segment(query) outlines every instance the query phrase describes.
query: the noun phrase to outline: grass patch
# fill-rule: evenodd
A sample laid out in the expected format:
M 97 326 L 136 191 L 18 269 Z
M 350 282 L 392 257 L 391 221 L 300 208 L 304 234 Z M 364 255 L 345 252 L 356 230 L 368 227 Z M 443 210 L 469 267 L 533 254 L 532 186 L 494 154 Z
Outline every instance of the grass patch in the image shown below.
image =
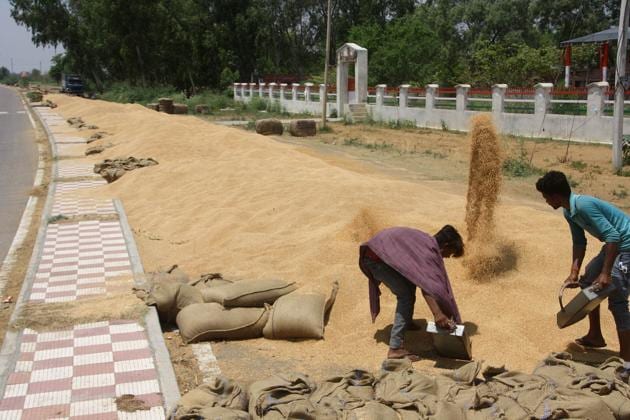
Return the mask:
M 570 167 L 577 170 L 581 172 L 585 170 L 586 169 L 588 165 L 584 162 L 580 160 L 576 160 L 571 162 Z
M 422 152 L 422 155 L 430 157 L 436 159 L 444 159 L 448 157 L 448 155 L 443 153 L 434 151 L 430 149 L 427 149 Z
M 628 193 L 626 189 L 622 187 L 620 188 L 622 189 L 618 190 L 614 189 L 612 192 L 613 196 L 614 196 L 619 199 L 624 199 L 628 197 Z
M 319 132 L 322 133 L 331 133 L 334 131 L 331 125 L 327 125 L 323 126 L 321 124 L 318 128 Z
M 623 169 L 619 169 L 615 174 L 618 176 L 626 177 L 630 177 L 630 170 L 625 170 L 622 168 Z
M 393 149 L 394 145 L 386 142 L 380 143 L 363 143 L 357 138 L 349 138 L 344 140 L 343 145 L 346 146 L 362 147 L 372 151 L 379 150 L 388 150 Z
M 57 214 L 59 215 L 52 216 L 48 218 L 48 224 L 56 223 L 57 222 L 61 221 L 68 220 L 68 217 L 62 214 Z
M 516 158 L 511 157 L 505 160 L 502 167 L 503 170 L 503 174 L 509 177 L 527 177 L 535 175 L 541 175 L 544 171 L 534 166 L 527 160 L 525 156 L 521 155 Z

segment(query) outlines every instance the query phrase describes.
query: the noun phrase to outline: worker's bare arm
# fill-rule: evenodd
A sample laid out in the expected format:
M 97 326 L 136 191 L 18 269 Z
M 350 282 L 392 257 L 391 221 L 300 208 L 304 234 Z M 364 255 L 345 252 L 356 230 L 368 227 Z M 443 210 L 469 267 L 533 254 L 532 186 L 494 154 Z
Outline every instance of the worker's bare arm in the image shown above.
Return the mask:
M 456 325 L 454 321 L 450 318 L 445 315 L 434 298 L 428 295 L 423 292 L 423 296 L 432 313 L 434 317 L 435 322 L 437 326 L 444 329 L 451 330 L 455 329 Z
M 569 287 L 578 287 L 578 279 L 580 271 L 585 255 L 586 247 L 582 245 L 574 245 L 572 255 L 572 262 L 570 274 L 565 281 L 565 284 Z

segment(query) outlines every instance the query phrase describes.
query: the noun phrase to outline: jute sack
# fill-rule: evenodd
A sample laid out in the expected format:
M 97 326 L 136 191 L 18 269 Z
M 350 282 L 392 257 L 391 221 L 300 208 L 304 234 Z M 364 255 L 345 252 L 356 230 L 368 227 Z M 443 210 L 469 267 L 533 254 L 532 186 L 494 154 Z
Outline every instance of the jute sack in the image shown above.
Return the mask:
M 223 420 L 249 420 L 251 417 L 247 412 L 239 410 L 232 409 L 221 407 L 207 407 L 200 410 L 195 417 L 188 417 L 192 420 L 192 419 L 199 420 L 197 419 L 216 420 L 218 419 Z
M 222 376 L 218 376 L 207 383 L 203 384 L 183 395 L 178 402 L 172 413 L 176 419 L 184 418 L 188 415 L 195 419 L 194 414 L 199 414 L 202 410 L 213 407 L 219 407 L 234 410 L 246 411 L 248 406 L 247 393 L 242 390 L 239 385 L 233 381 Z
M 216 303 L 196 303 L 188 306 L 181 310 L 177 316 L 176 320 L 182 338 L 185 343 L 213 340 L 247 339 L 261 337 L 263 328 L 268 318 L 268 308 L 242 308 L 226 309 Z
M 325 319 L 326 315 L 334 303 L 339 287 L 338 282 L 334 282 L 330 295 L 327 299 L 324 294 L 315 292 L 307 293 L 296 292 L 282 297 L 277 300 L 273 306 L 268 321 L 263 330 L 263 337 L 271 339 L 311 338 L 320 339 L 324 337 Z
M 213 302 L 218 303 L 226 307 L 261 307 L 267 304 L 273 304 L 278 298 L 295 290 L 298 286 L 293 282 L 289 282 L 278 279 L 269 279 L 267 280 L 243 280 L 226 285 L 209 288 L 202 290 L 203 298 L 204 302 Z
M 160 319 L 164 323 L 170 323 L 174 322 L 180 310 L 191 304 L 198 303 L 203 303 L 203 298 L 200 290 L 192 286 L 171 281 L 167 280 L 154 283 L 149 293 L 149 297 L 145 300 L 148 305 L 155 305 Z
M 166 323 L 170 322 L 174 319 L 172 314 L 175 310 L 177 300 L 177 296 L 181 284 L 165 280 L 163 281 L 156 281 L 152 286 L 149 292 L 148 298 L 145 300 L 148 305 L 155 305 L 161 322 Z

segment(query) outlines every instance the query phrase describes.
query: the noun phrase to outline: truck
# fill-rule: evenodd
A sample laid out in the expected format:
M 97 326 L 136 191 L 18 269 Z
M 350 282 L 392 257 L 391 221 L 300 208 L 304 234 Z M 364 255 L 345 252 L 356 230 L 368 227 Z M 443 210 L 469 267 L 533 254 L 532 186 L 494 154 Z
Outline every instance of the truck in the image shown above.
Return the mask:
M 80 76 L 75 74 L 62 74 L 62 81 L 61 92 L 65 93 L 76 94 L 83 94 L 84 90 L 84 85 L 82 80 Z

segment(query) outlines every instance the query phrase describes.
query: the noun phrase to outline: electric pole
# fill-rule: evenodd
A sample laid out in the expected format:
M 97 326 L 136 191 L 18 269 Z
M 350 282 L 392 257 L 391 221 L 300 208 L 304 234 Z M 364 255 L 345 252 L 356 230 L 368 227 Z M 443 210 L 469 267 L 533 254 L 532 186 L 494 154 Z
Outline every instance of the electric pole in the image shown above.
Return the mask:
M 623 163 L 622 157 L 623 137 L 624 108 L 626 73 L 627 45 L 627 32 L 630 12 L 628 0 L 622 0 L 621 2 L 618 32 L 618 36 L 616 64 L 614 114 L 613 125 L 613 139 L 612 146 L 613 157 L 612 162 L 615 170 L 621 170 Z
M 331 18 L 331 0 L 328 0 L 327 5 L 327 14 L 326 37 L 325 67 L 324 76 L 324 95 L 320 100 L 322 104 L 322 127 L 326 126 L 327 101 L 328 93 L 328 73 L 329 67 L 330 45 Z

